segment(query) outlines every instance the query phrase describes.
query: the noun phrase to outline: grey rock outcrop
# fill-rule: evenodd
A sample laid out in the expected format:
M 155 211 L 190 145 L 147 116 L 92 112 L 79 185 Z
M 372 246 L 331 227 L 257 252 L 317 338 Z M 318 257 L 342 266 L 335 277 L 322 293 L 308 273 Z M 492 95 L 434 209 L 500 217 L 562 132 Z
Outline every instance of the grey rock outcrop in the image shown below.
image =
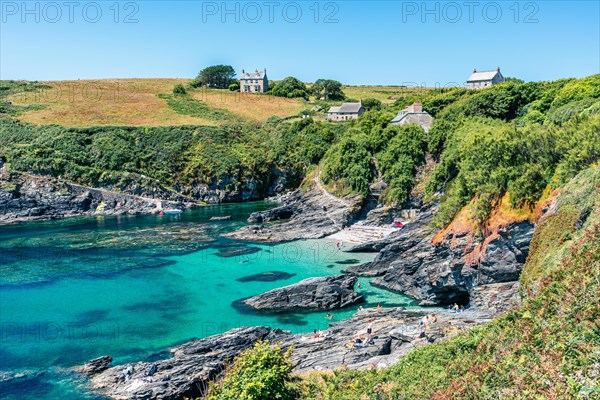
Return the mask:
M 171 350 L 171 358 L 152 363 L 148 362 L 142 362 L 110 368 L 92 377 L 90 386 L 101 395 L 120 400 L 133 399 L 139 400 L 143 399 L 170 400 L 201 397 L 205 392 L 209 382 L 215 378 L 235 356 L 253 345 L 257 340 L 268 339 L 272 332 L 270 328 L 258 326 L 234 329 L 223 334 L 189 342 Z
M 495 290 L 493 284 L 504 283 L 517 281 L 527 256 L 534 228 L 533 224 L 527 221 L 509 224 L 488 237 L 478 237 L 471 232 L 460 234 L 453 234 L 434 244 L 432 240 L 435 232 L 429 225 L 435 212 L 435 208 L 429 208 L 422 211 L 409 223 L 383 240 L 370 242 L 355 246 L 348 251 L 380 251 L 372 262 L 351 266 L 345 269 L 345 273 L 359 276 L 378 277 L 372 281 L 373 285 L 392 291 L 402 293 L 420 301 L 420 305 L 436 305 L 451 304 L 456 302 L 466 304 L 472 295 L 482 298 L 486 289 Z M 506 295 L 500 296 L 507 305 L 513 305 L 518 299 L 518 290 L 504 291 Z M 508 308 L 496 303 L 490 306 L 499 312 Z
M 91 389 L 100 395 L 117 400 L 170 400 L 201 397 L 205 393 L 209 383 L 221 374 L 227 363 L 258 340 L 268 340 L 272 343 L 280 343 L 283 348 L 294 347 L 291 358 L 296 371 L 329 370 L 345 366 L 354 369 L 383 368 L 393 364 L 411 349 L 446 340 L 477 325 L 490 322 L 489 316 L 475 311 L 454 314 L 446 311 L 436 311 L 436 321 L 426 326 L 420 323 L 425 313 L 397 308 L 385 309 L 369 309 L 358 312 L 349 319 L 333 323 L 316 336 L 310 333 L 299 334 L 263 327 L 247 327 L 235 329 L 222 334 L 186 343 L 171 350 L 172 358 L 153 362 L 141 362 L 113 367 L 92 376 L 90 382 Z M 367 327 L 372 326 L 372 341 L 368 341 Z
M 0 174 L 0 225 L 29 221 L 40 221 L 75 216 L 104 215 L 143 214 L 159 213 L 162 208 L 170 208 L 183 209 L 196 205 L 181 198 L 180 201 L 165 201 L 153 198 L 149 198 L 85 187 L 65 182 L 60 179 L 19 173 L 8 173 L 3 170 Z
M 281 205 L 270 210 L 252 213 L 248 219 L 250 223 L 262 225 L 250 225 L 228 235 L 229 238 L 266 242 L 282 242 L 300 239 L 315 239 L 324 237 L 337 232 L 349 224 L 360 210 L 362 201 L 361 196 L 355 196 L 342 199 L 329 194 L 320 184 L 315 183 L 305 190 L 297 190 L 280 198 Z
M 379 268 L 388 267 L 383 276 L 372 281 L 373 285 L 405 294 L 419 300 L 421 305 L 436 305 L 454 303 L 467 303 L 473 288 L 482 285 L 517 281 L 528 252 L 534 228 L 530 222 L 520 222 L 501 228 L 496 235 L 474 241 L 470 235 L 454 235 L 434 245 L 428 233 L 424 235 L 416 235 L 412 239 L 401 238 L 396 242 L 385 247 L 373 262 L 373 266 Z M 420 236 L 420 240 L 414 243 Z
M 348 306 L 364 301 L 364 297 L 353 290 L 358 278 L 346 275 L 333 276 L 305 279 L 295 284 L 271 290 L 260 295 L 249 298 L 242 302 L 248 306 L 258 310 L 272 311 L 328 310 L 331 310 Z
M 102 356 L 89 361 L 87 364 L 85 364 L 72 369 L 76 372 L 81 373 L 87 375 L 94 375 L 99 373 L 109 368 L 109 367 L 113 360 L 111 356 Z

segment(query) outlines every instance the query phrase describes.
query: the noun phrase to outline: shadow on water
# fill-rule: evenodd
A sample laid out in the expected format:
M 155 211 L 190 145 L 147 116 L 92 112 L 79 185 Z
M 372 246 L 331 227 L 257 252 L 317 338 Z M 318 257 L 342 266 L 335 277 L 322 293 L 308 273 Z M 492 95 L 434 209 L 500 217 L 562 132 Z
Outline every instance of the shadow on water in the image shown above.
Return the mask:
M 308 321 L 301 315 L 303 314 L 287 314 L 285 315 L 281 314 L 283 315 L 278 315 L 276 318 L 277 322 L 283 325 L 301 326 L 305 326 L 308 325 Z

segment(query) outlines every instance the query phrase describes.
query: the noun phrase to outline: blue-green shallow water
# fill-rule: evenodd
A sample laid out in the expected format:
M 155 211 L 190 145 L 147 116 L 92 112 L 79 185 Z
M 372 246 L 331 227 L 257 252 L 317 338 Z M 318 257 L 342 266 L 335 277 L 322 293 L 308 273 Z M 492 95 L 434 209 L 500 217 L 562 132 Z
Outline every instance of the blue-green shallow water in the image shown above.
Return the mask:
M 115 364 L 166 357 L 168 348 L 191 339 L 220 333 L 235 327 L 249 325 L 266 325 L 299 332 L 307 332 L 328 327 L 324 313 L 289 314 L 268 314 L 254 312 L 240 304 L 240 300 L 273 288 L 294 283 L 308 277 L 337 274 L 347 265 L 371 260 L 374 254 L 350 254 L 338 252 L 334 243 L 324 240 L 299 241 L 273 246 L 228 240 L 220 236 L 243 225 L 250 212 L 270 207 L 266 202 L 207 207 L 177 216 L 97 217 L 27 224 L 0 228 L 0 319 L 2 326 L 2 344 L 0 350 L 0 371 L 25 372 L 27 377 L 0 382 L 0 396 L 4 399 L 78 399 L 95 397 L 77 389 L 81 384 L 59 371 L 101 355 L 112 355 Z M 367 279 L 361 279 L 361 285 L 369 306 L 413 305 L 406 297 L 370 287 Z M 334 321 L 352 316 L 356 308 L 334 312 Z M 231 221 L 209 221 L 210 216 L 231 215 Z

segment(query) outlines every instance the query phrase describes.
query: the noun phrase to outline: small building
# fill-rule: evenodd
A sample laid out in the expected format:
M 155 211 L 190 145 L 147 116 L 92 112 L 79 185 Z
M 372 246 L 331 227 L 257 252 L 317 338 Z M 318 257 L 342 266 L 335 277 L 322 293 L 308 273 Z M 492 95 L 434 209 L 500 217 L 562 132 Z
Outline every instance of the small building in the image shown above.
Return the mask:
M 340 106 L 336 107 L 331 107 L 328 112 L 327 119 L 329 121 L 344 121 L 353 119 L 357 119 L 359 116 L 363 114 L 365 110 L 362 104 L 362 101 L 356 103 L 344 103 Z
M 467 89 L 479 89 L 492 86 L 506 81 L 500 71 L 500 66 L 496 70 L 490 71 L 484 71 L 478 72 L 474 67 L 472 75 L 468 78 L 467 83 Z
M 248 93 L 264 93 L 268 91 L 268 80 L 267 76 L 266 69 L 262 71 L 255 70 L 255 72 L 246 72 L 243 68 L 240 80 L 240 91 Z
M 427 112 L 422 109 L 422 103 L 414 103 L 409 106 L 398 112 L 396 116 L 389 124 L 396 124 L 401 125 L 410 123 L 414 123 L 418 124 L 423 127 L 424 131 L 427 133 L 429 130 L 433 121 L 433 117 Z

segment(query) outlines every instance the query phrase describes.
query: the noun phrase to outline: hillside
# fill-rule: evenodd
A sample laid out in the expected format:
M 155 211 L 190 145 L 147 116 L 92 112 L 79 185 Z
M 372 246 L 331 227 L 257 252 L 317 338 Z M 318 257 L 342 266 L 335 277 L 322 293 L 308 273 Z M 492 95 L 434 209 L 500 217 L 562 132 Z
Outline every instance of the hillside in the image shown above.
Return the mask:
M 539 223 L 534 235 L 529 256 L 523 270 L 521 282 L 526 300 L 521 308 L 511 311 L 484 327 L 476 328 L 449 341 L 413 351 L 393 367 L 379 371 L 358 371 L 338 370 L 332 373 L 314 373 L 302 376 L 296 384 L 302 394 L 299 398 L 314 399 L 422 399 L 477 398 L 493 399 L 596 398 L 600 395 L 600 333 L 598 325 L 600 313 L 600 167 L 594 167 L 584 171 L 567 184 Z
M 201 88 L 189 91 L 189 97 L 205 104 L 210 109 L 229 113 L 232 118 L 223 118 L 223 114 L 212 115 L 205 110 L 198 111 L 198 104 L 188 107 L 169 103 L 168 98 L 171 94 L 174 86 L 179 83 L 189 84 L 192 79 L 176 79 L 159 78 L 155 79 L 113 79 L 39 82 L 39 88 L 31 91 L 20 91 L 8 95 L 6 100 L 23 109 L 19 116 L 21 121 L 39 125 L 56 124 L 72 127 L 111 126 L 138 126 L 219 125 L 230 122 L 235 119 L 251 122 L 263 122 L 273 116 L 284 117 L 293 116 L 314 106 L 302 99 L 291 99 L 259 94 L 242 94 L 225 90 Z M 416 91 L 409 88 L 381 86 L 345 86 L 344 90 L 348 98 L 355 99 L 375 98 L 385 103 L 390 104 L 407 92 Z
M 194 114 L 170 106 L 166 100 L 158 95 L 165 94 L 170 95 L 176 83 L 189 83 L 190 79 L 106 79 L 104 80 L 87 80 L 40 82 L 44 87 L 36 91 L 16 93 L 8 96 L 7 100 L 18 106 L 36 106 L 36 108 L 22 112 L 19 117 L 22 121 L 37 124 L 57 124 L 73 127 L 106 126 L 162 126 L 185 125 L 218 125 L 227 121 Z M 287 116 L 296 114 L 305 108 L 304 102 L 300 100 L 277 98 L 272 96 L 252 95 L 241 95 L 227 90 L 207 89 L 199 89 L 190 95 L 212 108 L 229 111 L 236 117 L 253 121 L 263 121 L 272 115 Z

